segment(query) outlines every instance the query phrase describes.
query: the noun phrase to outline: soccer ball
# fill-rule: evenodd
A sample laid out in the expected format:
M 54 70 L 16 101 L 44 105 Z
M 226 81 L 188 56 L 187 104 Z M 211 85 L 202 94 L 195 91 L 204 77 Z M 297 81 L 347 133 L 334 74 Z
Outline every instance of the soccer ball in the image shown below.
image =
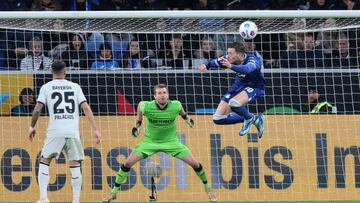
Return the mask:
M 151 162 L 147 162 L 144 167 L 144 173 L 149 176 L 154 177 L 158 177 L 158 178 L 160 177 L 162 173 L 162 169 L 160 164 L 155 162 L 149 161 Z
M 253 39 L 257 34 L 258 29 L 255 23 L 250 21 L 245 21 L 240 25 L 239 30 L 240 35 L 246 40 Z

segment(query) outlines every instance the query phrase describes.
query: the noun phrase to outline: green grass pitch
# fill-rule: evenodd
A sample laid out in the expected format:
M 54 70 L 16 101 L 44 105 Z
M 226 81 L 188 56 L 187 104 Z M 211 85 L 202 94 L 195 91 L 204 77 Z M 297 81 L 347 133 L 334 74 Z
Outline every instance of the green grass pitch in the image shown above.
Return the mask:
M 250 201 L 252 202 L 246 201 L 218 201 L 215 203 L 360 203 L 360 199 L 359 201 L 352 201 L 343 200 L 339 201 Z M 129 203 L 131 202 L 126 202 L 116 201 L 112 203 Z M 102 202 L 100 201 L 98 202 L 82 202 L 85 203 L 97 203 Z M 144 202 L 133 202 L 136 203 L 146 203 Z M 196 202 L 185 202 L 188 203 L 198 203 Z M 199 203 L 203 203 L 208 201 L 201 201 L 203 202 L 199 202 Z M 158 201 L 161 203 L 166 203 L 168 202 L 164 202 Z M 59 202 L 51 202 L 54 203 L 61 203 Z M 65 202 L 60 202 L 63 203 L 67 203 Z M 19 203 L 21 202 L 16 202 Z M 181 202 L 176 202 L 179 203 Z

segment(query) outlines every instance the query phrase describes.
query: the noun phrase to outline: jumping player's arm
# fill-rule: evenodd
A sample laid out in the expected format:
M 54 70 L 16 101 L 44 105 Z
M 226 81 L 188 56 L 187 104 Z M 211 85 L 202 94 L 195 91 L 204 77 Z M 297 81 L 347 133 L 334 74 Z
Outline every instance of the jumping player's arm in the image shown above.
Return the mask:
M 83 101 L 80 106 L 84 112 L 86 117 L 87 117 L 89 124 L 90 122 L 91 127 L 94 132 L 95 143 L 98 144 L 100 143 L 101 136 L 100 132 L 97 127 L 95 121 L 95 117 L 94 119 L 93 113 L 91 109 L 91 108 L 86 101 Z
M 256 70 L 258 67 L 256 62 L 255 59 L 252 59 L 247 62 L 249 63 L 243 64 L 238 64 L 240 65 L 235 64 L 231 64 L 227 59 L 224 59 L 221 63 L 224 67 L 229 68 L 235 72 L 243 74 L 248 74 Z
M 203 71 L 210 68 L 219 68 L 223 67 L 223 66 L 220 61 L 221 61 L 227 58 L 225 57 L 227 56 L 222 56 L 222 57 L 208 61 L 204 62 L 203 64 L 199 65 L 198 69 L 201 71 Z
M 134 126 L 132 130 L 132 134 L 135 138 L 136 137 L 138 136 L 140 132 L 140 128 L 142 123 L 143 117 L 143 109 L 142 105 L 145 103 L 142 101 L 140 102 L 139 103 L 137 109 L 136 123 L 135 128 Z
M 32 142 L 34 137 L 35 137 L 35 128 L 34 128 L 40 115 L 41 111 L 44 106 L 44 104 L 40 102 L 37 102 L 37 103 L 32 113 L 31 125 L 30 125 L 29 129 L 28 138 L 30 142 Z
M 194 126 L 194 122 L 193 119 L 189 118 L 189 117 L 182 106 L 181 105 L 181 109 L 179 114 L 181 115 L 181 116 L 185 121 L 191 128 Z

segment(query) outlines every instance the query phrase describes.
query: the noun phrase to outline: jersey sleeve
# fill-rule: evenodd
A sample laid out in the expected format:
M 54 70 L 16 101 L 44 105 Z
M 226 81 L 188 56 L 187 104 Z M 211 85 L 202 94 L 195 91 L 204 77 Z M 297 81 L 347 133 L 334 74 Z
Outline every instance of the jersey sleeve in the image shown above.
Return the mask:
M 145 112 L 146 108 L 148 102 L 146 101 L 142 101 L 140 104 L 140 112 L 144 114 L 145 116 Z
M 182 106 L 181 102 L 177 100 L 173 100 L 172 102 L 174 103 L 179 113 L 180 113 Z
M 249 59 L 246 64 L 242 64 L 238 65 L 233 64 L 231 65 L 231 69 L 235 72 L 244 74 L 248 74 L 260 68 L 261 68 L 261 66 L 260 62 L 257 58 L 253 57 L 249 57 Z
M 81 105 L 82 103 L 87 101 L 83 93 L 82 89 L 78 84 L 78 94 L 77 98 L 78 100 L 78 104 Z
M 225 55 L 221 57 L 219 57 L 219 58 L 207 61 L 204 63 L 207 68 L 207 69 L 216 68 L 224 68 L 221 64 L 220 62 L 222 58 L 226 58 L 229 56 Z
M 45 105 L 46 103 L 45 87 L 45 86 L 44 84 L 40 89 L 39 95 L 37 99 L 37 102 L 39 102 Z

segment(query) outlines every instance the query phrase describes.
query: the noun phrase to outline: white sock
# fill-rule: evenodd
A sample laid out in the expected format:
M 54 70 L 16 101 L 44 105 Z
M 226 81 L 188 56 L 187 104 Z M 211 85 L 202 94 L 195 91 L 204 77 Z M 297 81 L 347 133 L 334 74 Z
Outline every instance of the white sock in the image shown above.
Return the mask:
M 72 175 L 72 181 L 73 199 L 73 203 L 79 203 L 80 201 L 80 195 L 82 184 L 82 175 L 80 170 L 80 166 L 70 166 L 70 170 Z
M 39 166 L 38 177 L 39 186 L 40 192 L 40 200 L 47 199 L 47 190 L 49 182 L 49 165 L 48 165 L 44 163 L 40 162 Z

